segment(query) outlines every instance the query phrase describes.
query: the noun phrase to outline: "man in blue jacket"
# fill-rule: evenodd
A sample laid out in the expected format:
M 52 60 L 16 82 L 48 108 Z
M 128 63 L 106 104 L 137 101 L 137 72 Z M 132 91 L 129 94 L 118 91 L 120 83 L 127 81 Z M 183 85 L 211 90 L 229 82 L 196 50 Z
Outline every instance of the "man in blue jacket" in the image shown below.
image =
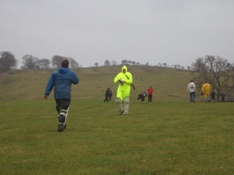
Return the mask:
M 78 84 L 79 80 L 79 79 L 74 72 L 72 72 L 69 68 L 69 61 L 64 59 L 61 63 L 61 68 L 60 68 L 56 71 L 52 73 L 49 79 L 47 86 L 45 90 L 44 99 L 48 99 L 48 97 L 53 88 L 54 88 L 54 98 L 56 102 L 56 109 L 58 113 L 58 131 L 61 132 L 66 128 L 66 121 L 70 104 L 71 98 L 71 85 L 74 84 Z

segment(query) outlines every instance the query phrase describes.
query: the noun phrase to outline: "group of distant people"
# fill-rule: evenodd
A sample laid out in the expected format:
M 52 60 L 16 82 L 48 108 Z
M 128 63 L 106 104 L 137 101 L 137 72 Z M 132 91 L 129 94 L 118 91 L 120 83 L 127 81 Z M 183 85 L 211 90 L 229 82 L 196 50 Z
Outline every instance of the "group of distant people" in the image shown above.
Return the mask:
M 121 114 L 128 115 L 129 105 L 130 98 L 129 100 L 131 88 L 133 88 L 134 91 L 135 89 L 135 87 L 133 83 L 133 79 L 132 74 L 128 71 L 127 66 L 123 66 L 121 70 L 122 71 L 118 73 L 114 79 L 114 83 L 116 83 L 118 84 L 117 93 L 115 100 L 115 101 L 117 104 L 119 112 L 119 115 L 123 115 Z M 143 92 L 144 93 L 139 94 L 137 100 L 141 100 L 143 102 L 145 101 L 145 97 L 149 96 L 148 97 L 148 102 L 152 102 L 153 90 L 152 86 L 149 86 L 148 90 L 147 88 L 147 93 Z M 112 93 L 110 89 L 110 88 L 107 88 L 105 92 L 105 97 L 104 102 L 112 101 L 111 100 Z
M 146 97 L 148 97 L 148 102 L 152 102 L 153 93 L 154 91 L 152 87 L 153 86 L 149 86 L 148 90 L 147 88 L 147 93 L 145 92 L 139 94 L 137 100 L 142 100 L 140 101 L 144 102 Z
M 201 93 L 201 94 L 203 97 L 203 101 L 206 102 L 211 102 L 211 100 L 215 101 L 215 98 L 216 94 L 213 90 L 211 93 L 211 89 L 212 89 L 210 84 L 209 84 L 206 80 L 202 86 Z M 187 92 L 189 93 L 190 101 L 191 102 L 195 102 L 196 92 L 196 88 L 195 84 L 193 80 L 190 80 L 190 81 L 187 87 Z M 220 94 L 222 102 L 226 101 L 225 100 L 225 95 L 223 92 Z
M 145 102 L 145 98 L 148 97 L 148 102 L 152 102 L 152 98 L 154 90 L 153 90 L 152 86 L 149 86 L 148 90 L 147 88 L 147 93 L 145 92 L 139 94 L 137 98 L 137 100 L 142 100 L 140 101 Z M 108 102 L 111 101 L 112 93 L 111 89 L 109 88 L 107 88 L 105 92 L 105 97 L 104 102 Z
M 69 68 L 69 61 L 66 59 L 61 62 L 61 68 L 60 68 L 52 73 L 48 81 L 44 94 L 44 99 L 48 99 L 48 98 L 53 88 L 54 90 L 54 97 L 55 101 L 58 120 L 58 131 L 61 132 L 66 128 L 66 122 L 69 108 L 71 100 L 71 88 L 72 84 L 78 84 L 79 80 L 78 76 L 72 71 Z M 126 66 L 123 66 L 121 70 L 114 79 L 114 83 L 118 84 L 118 86 L 115 101 L 117 104 L 119 112 L 119 115 L 127 115 L 129 110 L 129 104 L 130 98 L 129 100 L 130 95 L 131 87 L 135 90 L 135 86 L 133 84 L 133 79 L 132 75 L 128 70 Z M 215 97 L 215 93 L 211 91 L 211 86 L 206 80 L 202 87 L 202 93 L 205 102 L 210 102 L 210 96 L 214 101 Z M 144 102 L 146 97 L 148 97 L 148 102 L 152 102 L 152 98 L 154 90 L 150 85 L 146 92 L 139 94 L 137 100 Z M 190 102 L 195 102 L 196 93 L 196 88 L 195 84 L 192 79 L 187 86 L 187 90 L 190 96 Z M 108 102 L 111 101 L 112 93 L 111 89 L 107 88 L 105 92 L 105 97 L 104 102 Z M 225 101 L 225 94 L 221 92 L 222 101 Z

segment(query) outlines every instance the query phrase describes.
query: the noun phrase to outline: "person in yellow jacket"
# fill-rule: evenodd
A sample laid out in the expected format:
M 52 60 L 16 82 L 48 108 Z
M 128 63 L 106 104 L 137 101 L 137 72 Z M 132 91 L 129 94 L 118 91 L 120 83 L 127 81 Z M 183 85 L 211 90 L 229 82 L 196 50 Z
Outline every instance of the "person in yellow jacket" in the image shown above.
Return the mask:
M 211 87 L 211 86 L 206 80 L 202 87 L 202 91 L 204 98 L 204 100 L 205 102 L 209 101 L 210 102 Z
M 133 84 L 133 79 L 132 75 L 128 70 L 126 66 L 123 66 L 122 69 L 122 71 L 116 75 L 116 77 L 114 79 L 114 83 L 118 83 L 119 84 L 118 86 L 116 98 L 115 100 L 118 105 L 119 112 L 119 116 L 120 115 L 124 113 L 125 115 L 128 114 L 129 106 L 129 99 L 131 88 L 132 82 Z

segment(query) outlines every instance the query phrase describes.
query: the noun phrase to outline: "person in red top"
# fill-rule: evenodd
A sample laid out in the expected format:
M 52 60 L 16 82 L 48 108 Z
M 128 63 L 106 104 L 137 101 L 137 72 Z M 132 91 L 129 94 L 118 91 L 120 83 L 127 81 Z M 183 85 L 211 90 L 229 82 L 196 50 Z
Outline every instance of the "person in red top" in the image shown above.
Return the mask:
M 148 90 L 147 88 L 148 96 L 148 102 L 152 102 L 152 95 L 154 90 L 153 90 L 152 86 L 149 86 Z

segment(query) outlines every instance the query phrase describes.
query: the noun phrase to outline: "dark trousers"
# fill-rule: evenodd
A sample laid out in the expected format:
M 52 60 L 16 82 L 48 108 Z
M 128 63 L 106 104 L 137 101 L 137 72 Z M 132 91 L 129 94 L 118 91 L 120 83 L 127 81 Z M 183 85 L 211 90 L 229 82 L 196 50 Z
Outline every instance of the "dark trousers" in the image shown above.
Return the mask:
M 63 110 L 67 110 L 69 108 L 71 100 L 69 99 L 55 99 L 56 103 L 56 109 L 58 113 L 58 115 L 60 111 Z
M 107 96 L 105 96 L 104 102 L 109 102 L 109 97 Z
M 152 102 L 152 94 L 148 94 L 148 102 Z
M 195 92 L 190 92 L 190 102 L 195 102 Z

